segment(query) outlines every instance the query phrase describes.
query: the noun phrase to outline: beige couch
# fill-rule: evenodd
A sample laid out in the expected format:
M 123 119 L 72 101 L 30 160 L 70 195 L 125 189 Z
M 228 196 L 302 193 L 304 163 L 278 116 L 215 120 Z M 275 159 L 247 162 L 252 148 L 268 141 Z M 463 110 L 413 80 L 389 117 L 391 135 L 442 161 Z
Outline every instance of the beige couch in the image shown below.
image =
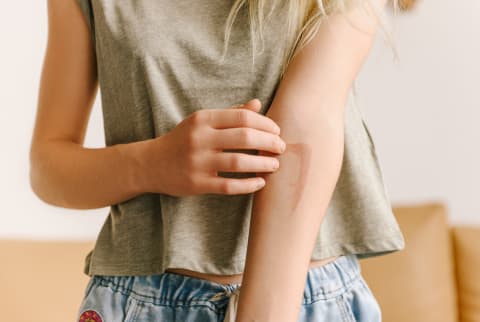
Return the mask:
M 383 310 L 384 322 L 480 322 L 480 226 L 450 225 L 445 204 L 440 203 L 424 204 L 394 207 L 394 212 L 405 236 L 406 248 L 402 251 L 383 256 L 360 261 L 365 279 L 376 296 Z
M 382 307 L 384 322 L 480 322 L 480 227 L 449 226 L 445 207 L 441 202 L 405 207 L 395 207 L 394 212 L 405 235 L 406 249 L 400 252 L 360 261 L 364 275 Z M 93 246 L 93 242 L 58 242 L 14 241 L 2 240 L 0 244 L 1 265 L 0 270 L 0 320 L 12 322 L 63 322 L 74 321 L 88 278 L 82 273 L 84 257 Z

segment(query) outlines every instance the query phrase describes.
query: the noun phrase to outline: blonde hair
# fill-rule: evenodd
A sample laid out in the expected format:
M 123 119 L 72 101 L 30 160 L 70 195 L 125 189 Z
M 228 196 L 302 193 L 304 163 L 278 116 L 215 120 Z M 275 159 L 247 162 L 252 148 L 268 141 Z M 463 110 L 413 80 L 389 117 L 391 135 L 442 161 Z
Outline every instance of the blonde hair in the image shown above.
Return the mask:
M 322 22 L 331 15 L 338 13 L 342 14 L 347 12 L 352 8 L 359 6 L 363 8 L 368 15 L 372 13 L 376 15 L 382 30 L 387 37 L 385 38 L 390 44 L 396 58 L 398 57 L 391 33 L 387 27 L 389 27 L 385 20 L 384 10 L 380 10 L 371 0 L 236 0 L 227 18 L 224 39 L 224 43 L 223 60 L 226 54 L 232 27 L 234 20 L 242 6 L 247 6 L 249 15 L 251 41 L 253 50 L 252 59 L 252 69 L 254 64 L 254 58 L 256 50 L 256 43 L 259 38 L 262 43 L 262 52 L 264 43 L 263 32 L 265 21 L 270 18 L 272 13 L 276 7 L 281 5 L 283 10 L 287 10 L 287 20 L 285 23 L 286 29 L 282 30 L 287 40 L 287 49 L 284 53 L 281 75 L 282 78 L 288 65 L 293 58 L 314 36 Z M 393 2 L 394 16 L 398 9 L 398 0 L 388 0 Z

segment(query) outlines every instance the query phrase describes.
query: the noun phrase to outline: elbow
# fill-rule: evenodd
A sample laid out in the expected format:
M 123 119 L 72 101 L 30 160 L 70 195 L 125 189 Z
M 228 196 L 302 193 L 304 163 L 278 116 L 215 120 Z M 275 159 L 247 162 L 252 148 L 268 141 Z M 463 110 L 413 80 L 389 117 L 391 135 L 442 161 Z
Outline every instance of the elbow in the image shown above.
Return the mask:
M 34 164 L 30 166 L 29 177 L 29 181 L 30 187 L 32 191 L 40 200 L 49 205 L 58 207 L 74 209 L 81 209 L 81 208 L 67 201 L 62 194 L 58 193 L 60 189 L 49 183 L 49 175 L 43 171 L 39 169 L 40 167 Z
M 29 155 L 29 163 L 28 176 L 30 188 L 33 193 L 39 198 L 43 201 L 45 201 L 43 195 L 40 183 L 41 182 L 40 175 L 38 167 L 39 161 L 39 157 L 37 151 L 33 143 L 30 148 Z
M 47 193 L 45 191 L 44 187 L 40 184 L 41 180 L 39 180 L 38 175 L 34 170 L 30 169 L 29 178 L 30 187 L 33 193 L 42 201 L 50 205 L 56 206 L 60 206 L 55 201 L 49 198 Z
M 61 207 L 69 208 L 69 206 L 63 199 L 62 201 L 59 194 L 55 192 L 55 189 L 51 183 L 51 174 L 48 173 L 48 169 L 44 155 L 40 150 L 41 149 L 32 146 L 29 153 L 29 184 L 32 191 L 39 199 L 47 204 L 54 206 Z
M 35 149 L 31 149 L 29 155 L 29 184 L 32 191 L 40 200 L 48 204 L 52 205 L 56 205 L 56 202 L 50 198 L 48 193 L 46 191 L 46 187 L 45 182 L 47 182 L 44 171 L 42 171 L 42 165 L 41 167 L 42 161 L 40 155 Z

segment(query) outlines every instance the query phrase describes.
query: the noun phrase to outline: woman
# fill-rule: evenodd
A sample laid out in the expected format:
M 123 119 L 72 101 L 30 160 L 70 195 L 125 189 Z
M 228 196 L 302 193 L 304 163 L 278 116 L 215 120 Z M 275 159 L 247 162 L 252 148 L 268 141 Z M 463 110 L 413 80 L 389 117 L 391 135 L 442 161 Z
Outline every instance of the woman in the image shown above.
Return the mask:
M 41 84 L 41 92 L 31 150 L 31 181 L 34 192 L 47 203 L 67 208 L 88 209 L 110 206 L 110 211 L 93 250 L 86 256 L 84 272 L 91 277 L 77 317 L 79 321 L 381 321 L 381 309 L 360 273 L 358 259 L 403 250 L 404 241 L 386 194 L 372 139 L 358 108 L 350 101 L 353 82 L 371 46 L 377 21 L 366 1 L 323 1 L 177 1 L 49 0 L 49 38 Z M 99 86 L 101 90 L 106 148 L 83 148 L 87 119 Z M 383 0 L 375 3 L 383 9 Z

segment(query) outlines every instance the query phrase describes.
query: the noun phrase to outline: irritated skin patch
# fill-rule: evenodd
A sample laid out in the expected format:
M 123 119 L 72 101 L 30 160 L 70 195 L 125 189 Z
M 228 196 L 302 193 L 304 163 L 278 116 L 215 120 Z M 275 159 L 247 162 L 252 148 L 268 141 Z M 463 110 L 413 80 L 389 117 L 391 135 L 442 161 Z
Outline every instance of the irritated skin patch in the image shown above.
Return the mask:
M 291 215 L 295 212 L 301 199 L 307 180 L 310 170 L 311 157 L 312 153 L 312 149 L 310 145 L 305 143 L 287 143 L 286 151 L 282 154 L 289 153 L 296 156 L 297 162 L 292 161 L 291 168 L 296 170 L 292 170 L 292 175 L 289 182 L 289 186 L 293 188 L 292 205 L 290 211 Z

